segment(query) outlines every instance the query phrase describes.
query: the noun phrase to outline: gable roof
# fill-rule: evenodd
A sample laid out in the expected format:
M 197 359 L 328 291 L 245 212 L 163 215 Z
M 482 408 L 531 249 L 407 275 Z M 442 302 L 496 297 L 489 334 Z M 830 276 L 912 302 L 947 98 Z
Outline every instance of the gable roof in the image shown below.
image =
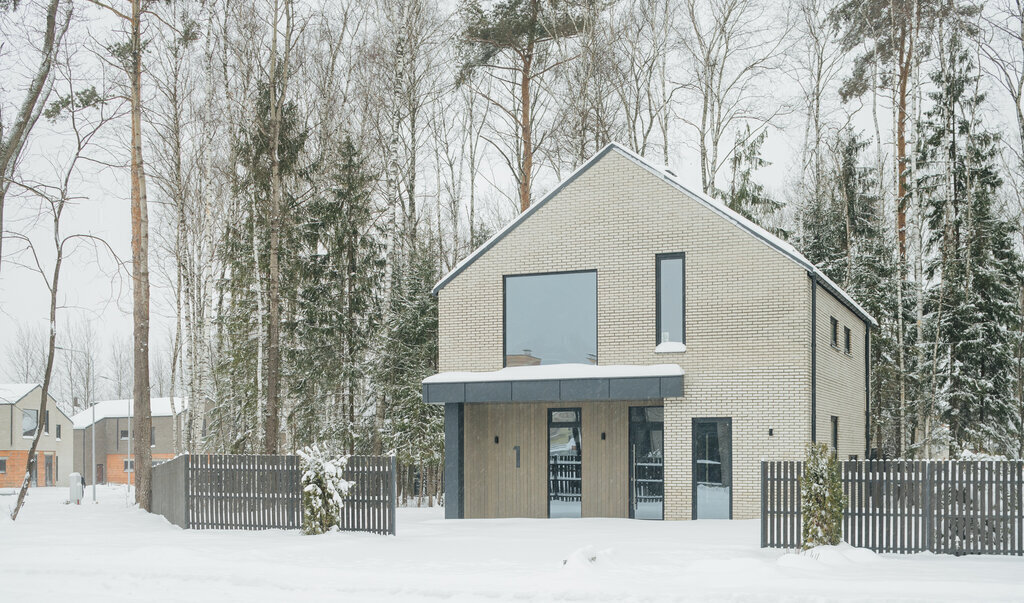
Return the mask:
M 719 202 L 698 191 L 693 190 L 681 182 L 672 174 L 654 165 L 622 145 L 613 142 L 608 144 L 541 199 L 496 233 L 472 253 L 462 260 L 433 287 L 432 292 L 436 296 L 441 289 L 481 256 L 583 173 L 612 151 L 617 152 L 738 227 L 789 258 L 802 267 L 826 289 L 867 324 L 877 326 L 877 322 L 868 312 L 793 246 Z
M 38 384 L 34 383 L 15 383 L 11 384 L 0 384 L 0 404 L 15 404 L 37 388 L 42 387 Z
M 95 422 L 110 418 L 127 418 L 132 404 L 131 398 L 123 400 L 108 400 L 95 403 Z M 180 414 L 188 407 L 187 399 L 179 398 L 174 398 L 174 405 L 172 410 L 171 398 L 152 398 L 150 402 L 151 406 L 151 417 L 168 417 Z M 73 416 L 74 429 L 83 429 L 93 424 L 93 407 L 89 407 Z M 177 413 L 172 412 L 177 409 Z

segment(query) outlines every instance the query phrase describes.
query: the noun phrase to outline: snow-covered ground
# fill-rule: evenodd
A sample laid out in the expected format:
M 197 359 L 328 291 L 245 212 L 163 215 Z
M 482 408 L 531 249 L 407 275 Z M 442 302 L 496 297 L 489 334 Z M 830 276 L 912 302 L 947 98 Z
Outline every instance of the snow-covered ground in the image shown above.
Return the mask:
M 646 522 L 622 520 L 493 520 L 443 521 L 440 509 L 399 509 L 397 538 L 349 533 L 309 537 L 294 532 L 184 531 L 170 525 L 163 518 L 126 507 L 123 487 L 99 488 L 99 504 L 65 505 L 66 489 L 33 489 L 17 523 L 6 518 L 15 496 L 0 494 L 0 602 L 125 601 L 412 601 L 441 599 L 452 601 L 511 600 L 628 601 L 695 600 L 784 601 L 1024 601 L 1024 559 L 1005 557 L 952 557 L 923 554 L 906 556 L 882 555 L 847 547 L 820 550 L 816 557 L 759 549 L 757 521 Z

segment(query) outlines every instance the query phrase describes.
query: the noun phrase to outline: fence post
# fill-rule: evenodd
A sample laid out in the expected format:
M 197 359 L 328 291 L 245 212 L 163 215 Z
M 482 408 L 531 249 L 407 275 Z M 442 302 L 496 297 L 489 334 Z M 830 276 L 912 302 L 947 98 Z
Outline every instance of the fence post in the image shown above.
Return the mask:
M 932 507 L 933 503 L 932 491 L 933 489 L 933 482 L 932 461 L 925 461 L 924 490 L 923 502 L 925 531 L 925 547 L 927 551 L 934 552 L 934 515 Z
M 395 535 L 397 519 L 396 515 L 397 499 L 397 483 L 396 460 L 396 456 L 392 455 L 390 458 L 390 517 L 391 520 L 389 528 L 390 535 Z M 421 489 L 423 486 L 421 479 Z
M 763 460 L 761 462 L 761 512 L 760 517 L 761 539 L 761 548 L 766 548 L 767 544 L 767 462 Z

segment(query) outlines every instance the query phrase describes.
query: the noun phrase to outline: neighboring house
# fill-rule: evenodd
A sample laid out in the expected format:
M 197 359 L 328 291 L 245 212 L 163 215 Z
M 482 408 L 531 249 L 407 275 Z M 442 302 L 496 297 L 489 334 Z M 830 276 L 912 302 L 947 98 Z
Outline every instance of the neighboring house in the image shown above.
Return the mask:
M 36 461 L 31 468 L 33 475 L 30 483 L 34 486 L 68 485 L 68 474 L 72 471 L 73 459 L 73 444 L 72 421 L 58 406 L 54 398 L 48 395 L 47 409 L 43 417 L 39 416 L 43 388 L 38 384 L 0 384 L 0 487 L 21 487 L 28 464 L 28 454 L 37 428 L 42 428 L 43 432 L 37 445 Z
M 446 517 L 518 517 L 754 518 L 760 514 L 760 459 L 802 459 L 809 441 L 834 443 L 841 458 L 862 457 L 868 449 L 868 349 L 873 318 L 792 247 L 714 200 L 685 187 L 673 175 L 612 143 L 458 265 L 434 287 L 439 299 L 439 373 L 423 380 L 424 401 L 445 406 Z
M 93 431 L 95 427 L 95 474 L 97 483 L 128 483 L 134 470 L 134 452 L 140 444 L 150 447 L 154 465 L 175 457 L 175 421 L 181 434 L 185 424 L 187 400 L 166 398 L 152 398 L 151 402 L 152 432 L 141 437 L 131 432 L 131 410 L 132 400 L 113 400 L 96 402 L 94 406 L 77 413 L 73 418 L 74 428 L 75 471 L 83 475 L 87 483 L 92 483 L 93 449 Z

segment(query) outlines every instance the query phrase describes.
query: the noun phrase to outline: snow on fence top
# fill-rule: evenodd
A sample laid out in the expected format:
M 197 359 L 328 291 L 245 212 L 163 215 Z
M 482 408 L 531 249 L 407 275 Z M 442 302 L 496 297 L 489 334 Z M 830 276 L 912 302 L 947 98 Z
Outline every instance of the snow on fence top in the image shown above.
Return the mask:
M 435 374 L 423 380 L 424 384 L 507 381 L 532 381 L 562 379 L 592 379 L 642 377 L 674 377 L 683 375 L 683 369 L 676 364 L 638 365 L 594 365 L 579 363 L 510 367 L 488 372 L 447 372 Z
M 95 421 L 99 421 L 108 418 L 128 418 L 129 410 L 132 405 L 132 399 L 112 400 L 95 402 Z M 151 398 L 151 416 L 158 417 L 173 416 L 182 412 L 188 407 L 187 399 L 181 398 L 174 398 L 174 404 L 172 410 L 171 398 Z M 82 429 L 91 425 L 93 421 L 93 408 L 89 407 L 73 416 L 74 429 Z

